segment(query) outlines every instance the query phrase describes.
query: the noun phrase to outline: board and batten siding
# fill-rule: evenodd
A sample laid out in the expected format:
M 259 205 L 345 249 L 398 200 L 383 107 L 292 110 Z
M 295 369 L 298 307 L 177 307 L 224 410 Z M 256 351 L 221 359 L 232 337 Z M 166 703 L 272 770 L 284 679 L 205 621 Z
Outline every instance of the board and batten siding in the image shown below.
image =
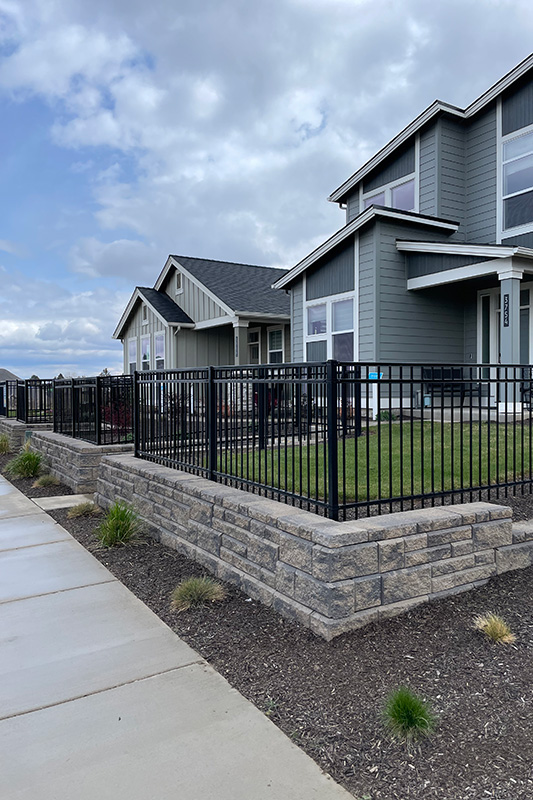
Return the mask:
M 410 237 L 428 241 L 435 237 L 433 233 L 418 229 L 414 231 L 407 226 L 388 224 L 379 221 L 375 227 L 377 267 L 376 308 L 377 329 L 376 334 L 376 360 L 384 362 L 415 362 L 442 363 L 448 361 L 460 363 L 464 355 L 464 322 L 463 305 L 454 288 L 448 290 L 442 287 L 433 290 L 407 291 L 405 257 L 396 249 L 396 239 L 406 239 Z
M 506 135 L 527 126 L 533 124 L 533 83 L 530 81 L 509 92 L 503 96 L 502 103 L 502 135 Z
M 487 111 L 479 115 L 471 124 L 467 130 L 465 160 L 466 206 L 466 227 L 467 241 L 478 243 L 494 243 L 496 239 L 497 185 L 497 135 L 496 110 L 494 104 Z
M 142 314 L 142 302 L 137 302 L 135 309 L 126 328 L 122 341 L 123 345 L 124 373 L 128 374 L 129 370 L 128 343 L 130 339 L 137 338 L 137 368 L 141 370 L 141 338 L 150 335 L 150 367 L 155 369 L 154 334 L 163 332 L 165 335 L 165 363 L 168 359 L 171 346 L 170 332 L 168 328 L 157 315 L 152 312 L 151 308 L 147 305 L 147 320 L 143 323 Z
M 351 236 L 349 244 L 324 261 L 317 267 L 307 271 L 306 286 L 306 300 L 313 300 L 349 291 L 353 291 L 355 283 L 354 252 L 353 238 Z
M 192 367 L 205 367 L 211 365 L 224 366 L 234 364 L 233 350 L 234 346 L 234 335 L 232 326 L 228 325 L 211 329 L 196 331 L 188 329 L 181 329 L 175 336 L 177 360 L 177 367 L 181 368 Z
M 450 254 L 412 253 L 406 254 L 407 270 L 407 279 L 420 277 L 461 267 L 486 261 L 486 258 L 470 256 L 463 256 Z
M 304 283 L 302 278 L 299 281 L 294 283 L 290 290 L 291 294 L 291 343 L 292 361 L 299 362 L 305 360 L 304 349 L 303 327 L 304 323 L 304 306 L 303 302 L 304 292 Z
M 420 136 L 420 158 L 419 181 L 419 213 L 435 216 L 437 215 L 437 127 L 435 123 L 434 125 L 422 132 Z
M 478 359 L 477 338 L 477 290 L 468 290 L 463 293 L 464 313 L 464 359 L 465 363 L 477 363 Z
M 390 159 L 379 169 L 374 170 L 364 179 L 363 186 L 364 194 L 412 173 L 415 171 L 415 150 L 414 143 L 405 150 L 394 158 Z
M 457 241 L 464 241 L 466 233 L 465 227 L 465 131 L 462 125 L 453 120 L 443 117 L 438 121 L 439 131 L 438 143 L 439 167 L 437 209 L 437 216 L 460 223 L 460 228 L 451 238 Z
M 165 283 L 164 290 L 168 295 L 175 302 L 196 322 L 200 322 L 218 318 L 226 315 L 226 311 L 218 304 L 210 298 L 207 294 L 185 275 L 182 272 L 182 292 L 178 294 L 173 293 L 174 279 L 175 274 L 171 269 L 171 273 Z

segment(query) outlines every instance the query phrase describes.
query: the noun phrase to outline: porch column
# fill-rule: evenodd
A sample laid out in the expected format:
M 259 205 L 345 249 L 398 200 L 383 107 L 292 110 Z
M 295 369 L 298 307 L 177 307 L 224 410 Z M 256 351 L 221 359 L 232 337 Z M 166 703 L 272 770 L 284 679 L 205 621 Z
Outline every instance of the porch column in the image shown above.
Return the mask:
M 247 331 L 249 322 L 237 319 L 233 321 L 234 337 L 234 364 L 239 365 L 248 364 L 248 340 Z
M 516 365 L 520 364 L 520 289 L 523 270 L 514 268 L 512 264 L 513 259 L 509 259 L 510 267 L 497 273 L 500 281 L 500 360 L 502 364 Z M 500 406 L 506 406 L 500 410 L 515 410 L 514 406 L 520 402 L 520 398 L 512 380 L 515 376 L 515 370 L 509 370 L 509 381 L 506 385 L 506 390 L 500 393 Z

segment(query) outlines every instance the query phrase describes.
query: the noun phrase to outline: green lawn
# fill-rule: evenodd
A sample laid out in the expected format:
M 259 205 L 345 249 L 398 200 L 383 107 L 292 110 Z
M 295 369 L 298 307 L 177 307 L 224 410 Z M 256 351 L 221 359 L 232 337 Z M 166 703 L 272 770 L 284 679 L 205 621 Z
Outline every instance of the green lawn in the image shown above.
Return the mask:
M 487 485 L 530 475 L 533 450 L 532 429 L 527 425 L 505 426 L 487 422 L 468 424 L 416 422 L 386 424 L 368 429 L 369 433 L 357 438 L 339 442 L 339 494 L 346 502 L 426 493 Z M 272 448 L 259 452 L 246 451 L 225 461 L 219 460 L 219 468 L 226 472 L 299 494 L 324 499 L 327 450 L 324 443 L 300 447 Z

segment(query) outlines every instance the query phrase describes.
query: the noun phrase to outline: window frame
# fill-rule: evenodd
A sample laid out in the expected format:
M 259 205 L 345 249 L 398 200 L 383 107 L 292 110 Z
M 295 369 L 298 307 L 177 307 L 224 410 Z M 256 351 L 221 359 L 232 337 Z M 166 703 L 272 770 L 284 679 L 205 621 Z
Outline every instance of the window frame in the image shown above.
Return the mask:
M 157 370 L 166 370 L 166 337 L 164 331 L 159 331 L 154 333 L 154 368 Z M 163 344 L 163 366 L 158 367 L 158 360 L 157 353 L 157 340 L 162 338 Z
M 183 276 L 180 271 L 176 270 L 175 279 L 175 296 L 181 295 L 184 291 L 183 286 Z
M 417 189 L 417 172 L 416 171 L 393 181 L 391 181 L 375 189 L 368 192 L 362 192 L 361 199 L 361 212 L 367 210 L 373 203 L 369 203 L 365 208 L 365 202 L 382 194 L 385 194 L 384 202 L 379 204 L 389 208 L 396 208 L 396 210 L 418 213 L 419 209 L 419 199 Z M 413 183 L 414 205 L 413 209 L 400 209 L 392 205 L 392 190 L 411 182 Z
M 333 336 L 351 332 L 353 336 L 353 361 L 358 362 L 358 325 L 357 290 L 350 290 L 350 291 L 318 298 L 304 302 L 304 360 L 307 360 L 307 345 L 311 342 L 316 342 L 325 341 L 327 350 L 327 360 L 333 359 Z M 352 300 L 352 328 L 333 331 L 333 309 L 335 304 L 350 299 Z M 308 309 L 311 307 L 326 304 L 326 329 L 325 333 L 313 334 L 308 334 Z
M 130 359 L 130 347 L 131 343 L 135 343 L 135 366 L 133 371 L 138 371 L 138 362 L 139 350 L 138 341 L 137 337 L 130 337 L 127 341 L 127 361 L 129 373 L 127 374 L 133 374 L 131 370 L 131 366 L 133 362 Z
M 140 336 L 140 341 L 141 345 L 140 350 L 140 365 L 141 371 L 151 371 L 151 355 L 152 357 L 151 348 L 151 338 L 150 334 Z M 143 353 L 143 342 L 148 341 L 148 358 L 147 362 L 148 366 L 146 369 L 144 368 Z
M 285 363 L 285 326 L 283 325 L 268 326 L 266 331 L 267 339 L 267 361 L 268 365 L 273 364 Z M 273 350 L 270 349 L 270 333 L 274 332 L 279 331 L 281 332 L 281 349 L 277 349 Z M 278 353 L 281 352 L 281 362 L 271 362 L 270 357 L 272 353 Z
M 505 201 L 514 197 L 533 192 L 533 184 L 529 187 L 516 192 L 506 194 L 504 190 L 504 172 L 505 166 L 533 154 L 533 148 L 529 151 L 517 157 L 508 159 L 504 159 L 504 151 L 505 145 L 509 142 L 527 135 L 533 134 L 533 125 L 529 125 L 505 135 L 501 135 L 501 113 L 499 114 L 498 129 L 500 133 L 498 147 L 498 189 L 499 229 L 500 239 L 533 231 L 533 220 L 520 225 L 507 228 L 505 226 Z
M 261 364 L 261 327 L 256 327 L 254 328 L 248 328 L 247 337 L 247 356 L 249 364 Z M 257 345 L 258 349 L 258 361 L 254 363 L 251 359 L 250 352 L 250 348 Z M 257 342 L 250 342 L 249 337 L 251 333 L 255 334 L 256 332 L 258 335 Z
M 143 301 L 142 306 L 141 317 L 143 326 L 148 324 L 149 320 L 148 319 L 148 308 L 147 304 Z

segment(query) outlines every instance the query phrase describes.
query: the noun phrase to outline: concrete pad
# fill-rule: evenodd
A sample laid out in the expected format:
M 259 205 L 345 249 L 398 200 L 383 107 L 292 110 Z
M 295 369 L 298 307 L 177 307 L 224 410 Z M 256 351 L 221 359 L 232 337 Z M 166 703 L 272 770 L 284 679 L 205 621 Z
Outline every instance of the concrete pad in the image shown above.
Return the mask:
M 63 541 L 22 549 L 3 551 L 0 555 L 0 603 L 43 594 L 99 583 L 113 579 L 110 573 L 80 545 L 70 537 L 67 541 Z
M 34 514 L 36 510 L 35 505 L 31 500 L 24 495 L 5 479 L 0 476 L 0 519 L 22 516 L 28 514 Z
M 71 540 L 71 536 L 62 527 L 56 523 L 47 515 L 35 509 L 36 514 L 23 516 L 19 518 L 0 519 L 0 551 L 50 543 L 54 542 Z
M 200 656 L 181 640 L 152 612 L 117 581 L 3 604 L 0 615 L 0 637 L 2 656 L 0 660 L 0 718 L 44 707 L 143 678 L 200 660 Z M 28 548 L 26 554 L 38 548 Z
M 165 800 L 169 798 L 196 800 L 348 800 L 353 797 L 322 773 L 318 766 L 252 705 L 228 685 L 223 678 L 206 665 L 198 664 L 156 677 L 0 723 L 0 796 L 10 800 L 96 800 Z
M 47 511 L 54 509 L 70 508 L 79 504 L 94 501 L 94 494 L 75 494 L 73 495 L 61 495 L 49 497 L 33 498 L 33 502 L 42 509 Z

